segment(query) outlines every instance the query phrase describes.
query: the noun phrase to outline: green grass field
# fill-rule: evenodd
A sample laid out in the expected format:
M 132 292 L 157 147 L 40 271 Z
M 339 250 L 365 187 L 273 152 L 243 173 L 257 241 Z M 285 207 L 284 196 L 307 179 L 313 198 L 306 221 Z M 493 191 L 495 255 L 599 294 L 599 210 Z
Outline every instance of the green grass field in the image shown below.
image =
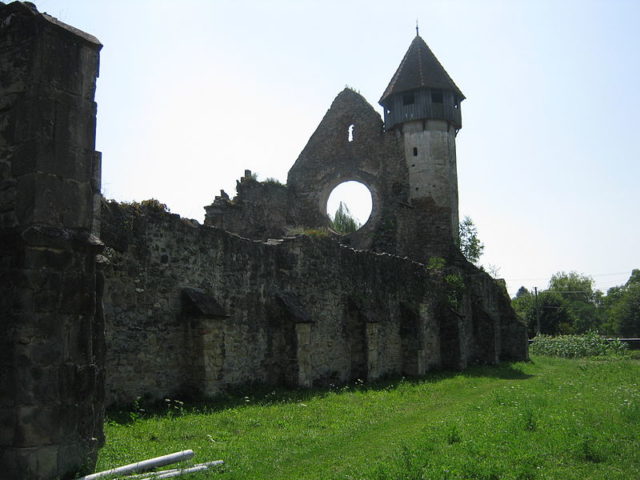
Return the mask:
M 474 367 L 462 373 L 438 373 L 414 380 L 405 379 L 329 390 L 256 392 L 202 405 L 183 406 L 173 400 L 155 414 L 145 412 L 113 413 L 105 426 L 107 443 L 100 453 L 98 470 L 190 448 L 197 453 L 191 464 L 223 458 L 225 467 L 183 478 L 253 479 L 380 479 L 640 479 L 640 361 L 636 359 L 567 359 L 533 356 L 530 363 L 505 364 L 497 367 Z

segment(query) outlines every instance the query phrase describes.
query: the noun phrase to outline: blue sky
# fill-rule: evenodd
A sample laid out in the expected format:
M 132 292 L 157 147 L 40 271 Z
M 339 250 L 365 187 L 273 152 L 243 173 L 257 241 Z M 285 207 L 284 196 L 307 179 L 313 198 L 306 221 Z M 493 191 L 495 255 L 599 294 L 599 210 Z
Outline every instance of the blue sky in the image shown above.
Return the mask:
M 103 152 L 103 189 L 106 197 L 124 201 L 158 198 L 176 213 L 203 221 L 203 209 L 222 188 L 231 194 L 245 169 L 285 181 L 288 171 L 336 95 L 347 85 L 359 91 L 380 112 L 377 102 L 413 38 L 416 17 L 423 37 L 468 99 L 462 103 L 463 127 L 457 138 L 460 214 L 471 216 L 486 247 L 482 264 L 499 268 L 512 293 L 520 286 L 546 288 L 550 276 L 557 271 L 575 271 L 592 276 L 600 290 L 625 282 L 633 268 L 640 268 L 639 240 L 640 166 L 639 122 L 640 34 L 640 2 L 633 0 L 523 0 L 375 1 L 300 0 L 258 1 L 36 0 L 39 9 L 98 37 L 104 45 L 96 100 L 98 104 L 97 149 Z

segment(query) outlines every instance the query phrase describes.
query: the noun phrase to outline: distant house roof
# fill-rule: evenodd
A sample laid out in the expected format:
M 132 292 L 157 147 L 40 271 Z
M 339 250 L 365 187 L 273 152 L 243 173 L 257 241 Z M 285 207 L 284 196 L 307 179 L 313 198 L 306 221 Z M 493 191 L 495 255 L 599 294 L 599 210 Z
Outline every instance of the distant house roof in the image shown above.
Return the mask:
M 466 98 L 450 77 L 424 41 L 419 35 L 416 35 L 389 84 L 383 94 L 379 102 L 381 104 L 391 95 L 421 88 L 433 88 L 447 90 L 451 90 L 457 94 L 462 99 Z

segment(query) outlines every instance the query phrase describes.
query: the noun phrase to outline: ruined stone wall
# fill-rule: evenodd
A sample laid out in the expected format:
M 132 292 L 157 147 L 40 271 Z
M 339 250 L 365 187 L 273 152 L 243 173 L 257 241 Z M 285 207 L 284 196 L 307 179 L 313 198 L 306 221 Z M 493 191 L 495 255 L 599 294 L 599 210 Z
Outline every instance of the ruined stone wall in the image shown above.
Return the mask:
M 498 312 L 477 313 L 491 305 L 498 292 L 487 283 L 488 291 L 478 290 L 476 298 L 462 292 L 461 308 L 448 315 L 465 326 L 446 329 L 441 311 L 446 311 L 449 287 L 442 273 L 431 273 L 422 264 L 387 254 L 353 250 L 328 237 L 298 236 L 264 242 L 246 239 L 214 227 L 200 226 L 156 207 L 107 203 L 103 208 L 102 238 L 105 243 L 105 313 L 107 336 L 107 402 L 129 402 L 144 394 L 157 398 L 194 392 L 213 395 L 232 385 L 255 383 L 301 385 L 340 383 L 358 378 L 373 379 L 385 375 L 418 375 L 439 367 L 462 368 L 471 362 L 493 363 L 503 356 L 497 342 L 475 344 L 484 334 L 483 314 L 500 323 Z M 201 292 L 204 299 L 200 305 L 184 292 Z M 457 354 L 451 353 L 450 344 L 458 342 Z M 518 358 L 527 358 L 525 349 Z M 216 309 L 206 307 L 214 302 Z
M 109 264 L 106 268 L 105 309 L 107 328 L 108 360 L 107 391 L 111 401 L 128 401 L 133 396 L 147 393 L 157 396 L 194 388 L 214 393 L 226 385 L 258 382 L 297 385 L 300 379 L 298 361 L 298 334 L 305 334 L 299 324 L 311 323 L 309 342 L 314 346 L 307 354 L 314 356 L 302 376 L 302 384 L 333 378 L 337 381 L 347 381 L 350 373 L 349 348 L 341 323 L 346 294 L 337 264 L 343 248 L 328 239 L 314 241 L 307 237 L 291 238 L 272 245 L 244 239 L 215 228 L 196 226 L 171 214 L 122 206 L 112 203 L 105 208 L 102 228 Z M 181 291 L 188 287 L 203 290 L 218 301 L 228 318 L 203 318 L 186 313 Z M 199 350 L 193 345 L 201 345 L 222 354 L 216 375 L 194 371 L 194 366 L 203 363 L 187 353 Z M 216 379 L 216 385 L 197 384 L 204 375 Z M 291 295 L 301 307 L 282 304 Z M 209 335 L 209 341 L 202 341 L 198 335 Z
M 326 228 L 331 224 L 326 211 L 328 198 L 334 188 L 346 181 L 358 181 L 368 188 L 372 197 L 372 210 L 369 220 L 356 232 L 341 238 L 341 242 L 356 248 L 390 253 L 424 262 L 433 256 L 448 257 L 457 233 L 457 184 L 455 160 L 455 131 L 448 131 L 445 122 L 433 121 L 422 131 L 423 122 L 417 122 L 418 131 L 407 126 L 408 133 L 404 137 L 400 130 L 385 132 L 381 117 L 361 95 L 350 89 L 345 89 L 335 99 L 289 172 L 286 186 L 258 182 L 246 174 L 237 184 L 237 194 L 232 200 L 225 194 L 218 196 L 212 205 L 205 207 L 207 213 L 205 224 L 222 228 L 249 238 L 258 239 L 276 238 L 292 230 Z M 412 152 L 415 147 L 418 154 L 415 161 Z
M 101 244 L 92 234 L 96 219 L 95 200 L 99 195 L 100 159 L 94 147 L 96 106 L 93 100 L 101 45 L 96 39 L 37 12 L 31 4 L 0 4 L 0 260 L 0 315 L 2 331 L 0 339 L 0 472 L 3 479 L 53 479 L 92 469 L 102 436 L 103 386 L 103 329 L 99 304 L 99 289 L 94 260 Z
M 228 231 L 240 234 L 248 238 L 258 239 L 279 238 L 285 235 L 292 222 L 289 213 L 289 197 L 287 187 L 273 180 L 258 182 L 250 170 L 246 170 L 244 176 L 236 183 L 236 196 L 231 200 L 227 194 L 223 191 L 217 196 L 212 204 L 205 207 L 205 225 L 222 228 Z

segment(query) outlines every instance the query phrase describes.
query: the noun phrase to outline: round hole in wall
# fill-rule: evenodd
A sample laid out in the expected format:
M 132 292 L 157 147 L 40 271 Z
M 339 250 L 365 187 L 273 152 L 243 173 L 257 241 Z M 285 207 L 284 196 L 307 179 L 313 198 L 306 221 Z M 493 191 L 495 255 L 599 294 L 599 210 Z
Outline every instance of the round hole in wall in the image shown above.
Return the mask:
M 362 183 L 355 181 L 348 181 L 340 184 L 334 188 L 329 196 L 326 208 L 326 212 L 333 223 L 333 228 L 340 233 L 350 233 L 358 229 L 368 221 L 372 211 L 372 195 L 369 189 Z M 337 214 L 342 203 L 341 214 Z M 356 222 L 354 224 L 348 219 L 352 219 Z

